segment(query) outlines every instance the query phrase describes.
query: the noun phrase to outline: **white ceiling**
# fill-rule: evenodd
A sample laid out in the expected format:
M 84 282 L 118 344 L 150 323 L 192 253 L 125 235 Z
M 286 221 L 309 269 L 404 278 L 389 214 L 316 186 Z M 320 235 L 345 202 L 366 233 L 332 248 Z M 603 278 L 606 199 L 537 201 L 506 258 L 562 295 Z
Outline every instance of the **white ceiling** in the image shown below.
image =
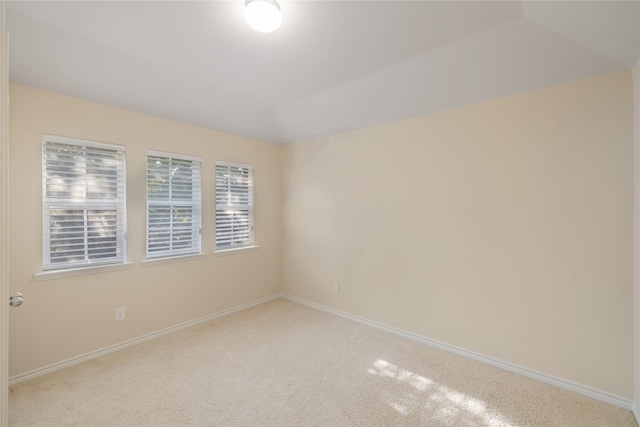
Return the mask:
M 6 25 L 10 33 L 10 80 L 18 83 L 273 143 L 291 143 L 478 102 L 632 67 L 640 54 L 640 1 L 532 1 L 305 1 L 279 0 L 284 19 L 281 28 L 272 34 L 259 34 L 245 25 L 242 14 L 244 1 L 43 1 L 7 1 Z

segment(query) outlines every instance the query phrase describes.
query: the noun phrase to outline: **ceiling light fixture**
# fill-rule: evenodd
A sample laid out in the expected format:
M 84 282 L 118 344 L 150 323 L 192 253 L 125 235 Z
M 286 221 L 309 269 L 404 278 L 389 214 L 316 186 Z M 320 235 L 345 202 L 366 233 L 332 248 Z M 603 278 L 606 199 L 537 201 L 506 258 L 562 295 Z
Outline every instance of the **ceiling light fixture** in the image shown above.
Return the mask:
M 244 13 L 245 19 L 249 26 L 255 30 L 261 32 L 266 33 L 274 31 L 279 28 L 282 18 L 279 5 L 275 0 L 246 0 Z

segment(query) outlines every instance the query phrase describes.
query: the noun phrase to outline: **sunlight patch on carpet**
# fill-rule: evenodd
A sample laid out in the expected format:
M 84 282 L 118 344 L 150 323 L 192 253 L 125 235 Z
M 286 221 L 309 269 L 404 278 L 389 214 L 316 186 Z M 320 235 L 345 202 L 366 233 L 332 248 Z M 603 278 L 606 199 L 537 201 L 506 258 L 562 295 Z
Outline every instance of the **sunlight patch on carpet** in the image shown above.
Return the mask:
M 406 393 L 394 393 L 390 398 L 389 404 L 395 411 L 404 415 L 408 415 L 415 412 L 435 414 L 439 421 L 452 425 L 484 425 L 492 427 L 513 427 L 511 423 L 506 420 L 504 416 L 488 409 L 486 403 L 481 400 L 472 397 L 403 368 L 381 359 L 374 362 L 372 367 L 367 369 L 367 373 L 383 378 L 390 378 L 409 386 L 415 391 Z

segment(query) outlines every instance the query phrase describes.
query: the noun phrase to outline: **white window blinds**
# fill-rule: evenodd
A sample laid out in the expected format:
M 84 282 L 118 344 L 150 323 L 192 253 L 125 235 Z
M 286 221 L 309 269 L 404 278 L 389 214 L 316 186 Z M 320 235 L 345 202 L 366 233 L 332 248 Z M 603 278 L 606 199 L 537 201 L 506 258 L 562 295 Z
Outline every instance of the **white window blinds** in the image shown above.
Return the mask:
M 125 148 L 121 146 L 48 135 L 43 136 L 43 269 L 47 270 L 118 263 L 125 262 L 125 236 L 126 224 L 125 201 Z
M 224 162 L 216 162 L 216 250 L 224 250 L 250 246 L 254 245 L 253 221 L 254 223 L 253 212 L 254 199 L 253 188 L 253 166 Z
M 153 151 L 149 151 L 147 157 L 147 258 L 167 257 L 201 253 L 201 159 L 197 157 L 186 156 Z

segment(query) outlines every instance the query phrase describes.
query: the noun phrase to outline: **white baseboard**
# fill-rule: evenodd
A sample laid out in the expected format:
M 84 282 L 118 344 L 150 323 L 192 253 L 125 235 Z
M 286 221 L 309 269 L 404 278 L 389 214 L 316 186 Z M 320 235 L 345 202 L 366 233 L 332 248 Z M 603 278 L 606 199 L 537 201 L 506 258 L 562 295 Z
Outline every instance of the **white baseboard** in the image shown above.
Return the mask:
M 45 375 L 77 364 L 143 343 L 202 323 L 246 309 L 278 298 L 282 296 L 281 294 L 274 294 L 274 295 L 260 299 L 225 310 L 180 324 L 151 333 L 120 343 L 65 360 L 15 376 L 9 378 L 9 386 Z
M 640 408 L 631 400 L 567 380 L 516 365 L 497 359 L 408 332 L 344 312 L 287 294 L 279 293 L 206 316 L 107 347 L 62 361 L 18 375 L 9 378 L 9 386 L 29 380 L 96 358 L 121 350 L 224 316 L 282 297 L 303 305 L 357 322 L 397 335 L 484 363 L 502 369 L 553 385 L 589 397 L 632 411 L 640 422 Z
M 631 399 L 624 398 L 607 392 L 523 367 L 461 348 L 392 327 L 338 310 L 286 294 L 281 294 L 282 297 L 309 307 L 345 318 L 397 335 L 459 355 L 499 368 L 568 390 L 601 401 L 635 412 L 636 419 L 640 420 L 637 408 Z
M 632 403 L 632 411 L 636 420 L 636 421 L 640 426 L 640 408 L 638 407 L 638 403 L 637 401 Z

